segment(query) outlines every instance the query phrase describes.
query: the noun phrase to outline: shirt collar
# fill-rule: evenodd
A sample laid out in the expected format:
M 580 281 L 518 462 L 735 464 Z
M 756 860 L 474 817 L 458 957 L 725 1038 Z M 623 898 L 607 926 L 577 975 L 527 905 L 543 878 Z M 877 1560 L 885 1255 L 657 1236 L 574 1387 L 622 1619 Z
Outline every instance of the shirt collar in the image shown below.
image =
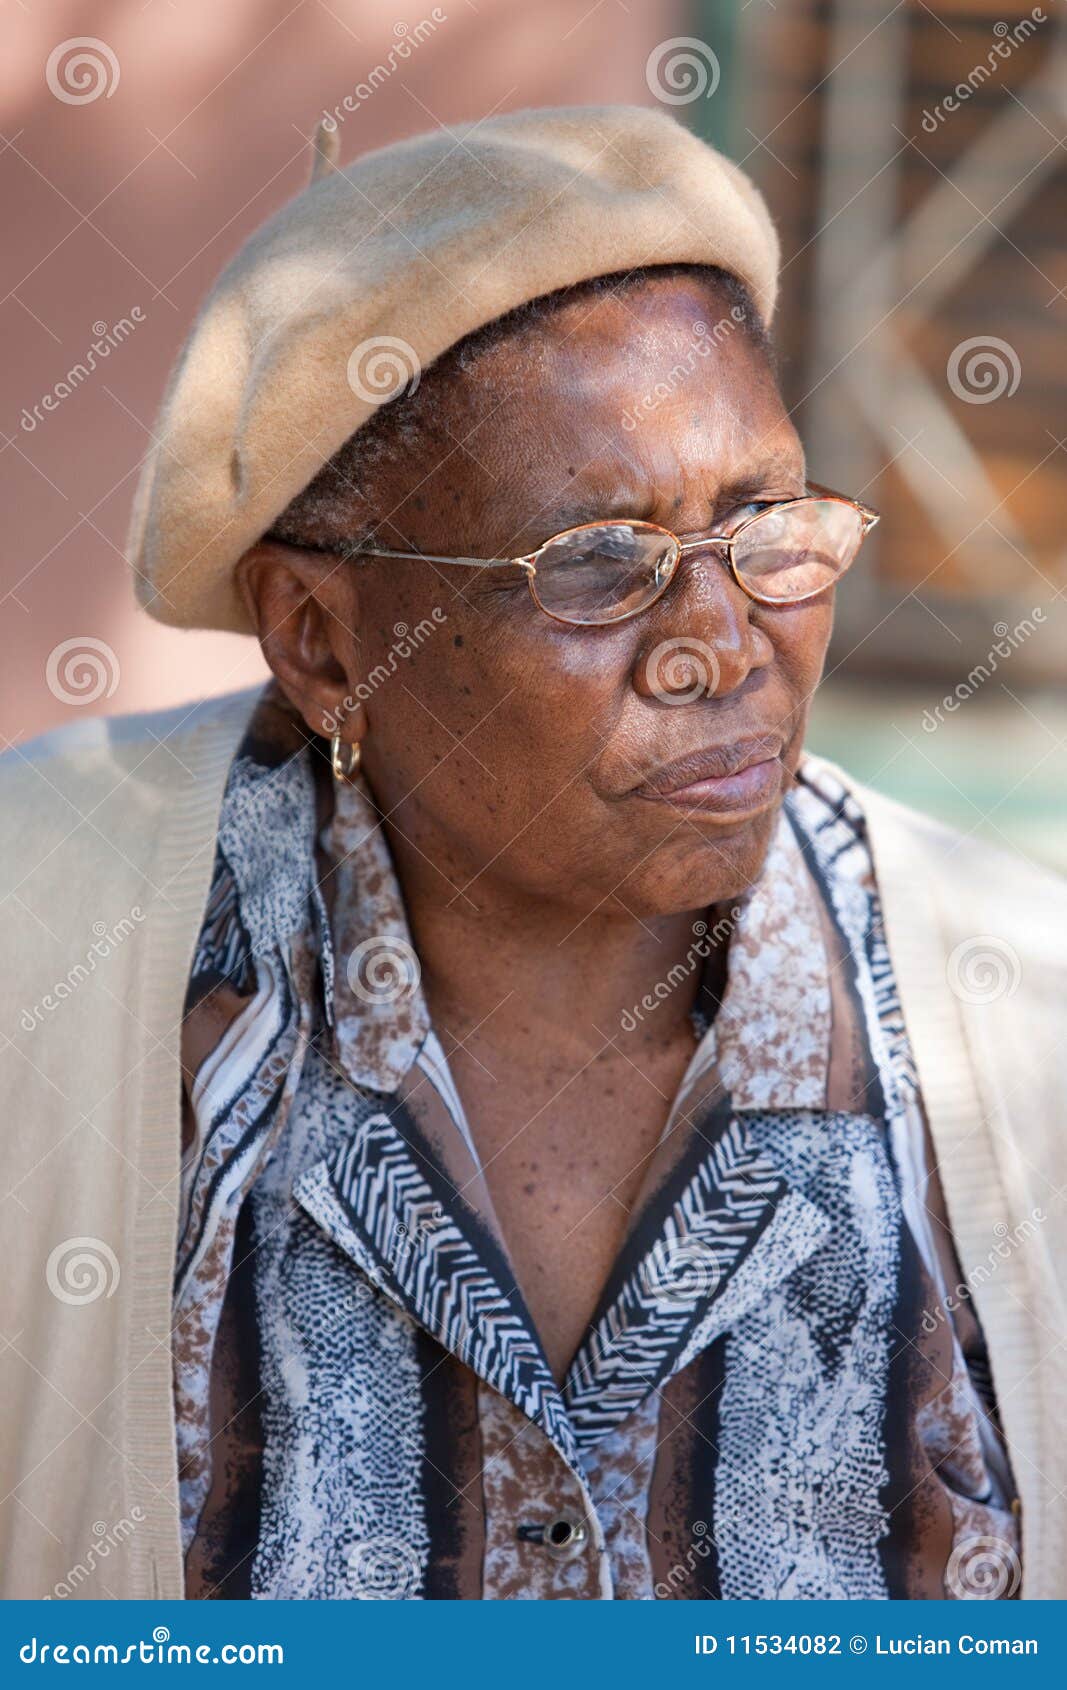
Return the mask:
M 331 916 L 330 929 L 333 1020 L 339 1065 L 354 1085 L 382 1093 L 396 1092 L 430 1033 L 430 1020 L 421 984 L 421 969 L 411 939 L 402 895 L 381 819 L 365 785 L 361 782 L 335 783 L 333 813 L 319 840 L 324 869 L 320 882 Z
M 726 915 L 698 923 L 698 944 L 705 957 L 719 938 L 728 943 L 727 981 L 721 1004 L 703 1034 L 672 1113 L 684 1113 L 701 1078 L 715 1069 L 737 1109 L 826 1107 L 832 1029 L 831 972 L 823 928 L 823 904 L 788 810 L 784 807 L 758 879 Z M 432 1028 L 418 958 L 412 943 L 403 898 L 380 816 L 364 782 L 335 783 L 333 812 L 319 839 L 323 872 L 319 884 L 330 914 L 322 945 L 328 1019 L 334 1025 L 339 1065 L 353 1084 L 381 1093 L 394 1093 L 412 1067 Z
M 788 811 L 783 809 L 759 878 L 728 915 L 698 923 L 704 955 L 725 930 L 728 953 L 727 981 L 721 1004 L 700 1041 L 673 1112 L 676 1118 L 702 1077 L 715 1070 L 737 1109 L 826 1107 L 832 1025 L 830 967 L 823 929 L 822 902 Z M 412 1067 L 432 1028 L 418 958 L 412 943 L 403 898 L 380 816 L 364 783 L 335 783 L 333 814 L 321 832 L 322 889 L 330 916 L 322 946 L 324 982 L 332 998 L 327 1014 L 334 1026 L 339 1066 L 355 1085 L 381 1093 L 394 1093 Z

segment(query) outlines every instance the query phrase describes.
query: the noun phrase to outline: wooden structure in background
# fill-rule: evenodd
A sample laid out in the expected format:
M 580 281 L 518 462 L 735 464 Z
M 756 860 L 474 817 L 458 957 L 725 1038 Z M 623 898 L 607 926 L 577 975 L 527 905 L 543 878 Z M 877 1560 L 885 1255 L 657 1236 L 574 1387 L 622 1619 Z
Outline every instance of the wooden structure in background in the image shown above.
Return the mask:
M 706 39 L 727 55 L 731 98 L 713 120 L 699 113 L 696 120 L 760 180 L 782 232 L 785 265 L 779 337 L 785 390 L 808 444 L 812 473 L 869 500 L 886 513 L 868 560 L 842 599 L 836 643 L 850 673 L 951 673 L 988 649 L 992 626 L 1042 607 L 1050 620 L 1064 612 L 1067 564 L 1067 5 L 1057 0 L 1017 11 L 997 0 L 779 0 L 734 7 L 712 0 L 698 11 Z M 1067 635 L 1036 640 L 1012 660 L 1017 676 L 1048 680 L 1067 666 Z

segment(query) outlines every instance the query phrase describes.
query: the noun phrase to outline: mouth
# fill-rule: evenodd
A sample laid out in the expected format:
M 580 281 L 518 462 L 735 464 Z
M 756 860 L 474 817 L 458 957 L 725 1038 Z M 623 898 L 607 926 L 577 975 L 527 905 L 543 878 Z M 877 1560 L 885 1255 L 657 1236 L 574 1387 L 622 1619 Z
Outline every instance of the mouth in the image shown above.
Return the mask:
M 721 814 L 733 821 L 757 815 L 774 804 L 781 795 L 783 775 L 781 757 L 784 741 L 777 733 L 742 739 L 731 744 L 706 747 L 660 766 L 633 788 L 631 795 L 647 801 L 666 803 L 681 809 L 701 811 L 709 815 Z

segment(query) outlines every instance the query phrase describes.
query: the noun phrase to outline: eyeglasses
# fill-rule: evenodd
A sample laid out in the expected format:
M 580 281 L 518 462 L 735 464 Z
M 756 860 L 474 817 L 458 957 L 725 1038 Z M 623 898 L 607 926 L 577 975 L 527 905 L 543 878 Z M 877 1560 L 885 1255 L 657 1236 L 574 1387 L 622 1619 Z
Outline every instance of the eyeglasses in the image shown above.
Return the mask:
M 521 568 L 537 607 L 555 621 L 574 626 L 601 626 L 623 622 L 645 611 L 665 593 L 686 554 L 715 549 L 741 589 L 757 603 L 774 606 L 803 603 L 832 587 L 852 565 L 864 538 L 880 519 L 876 512 L 854 500 L 811 482 L 804 497 L 774 503 L 742 520 L 729 534 L 712 534 L 687 543 L 656 523 L 627 519 L 605 520 L 570 528 L 550 538 L 532 553 L 510 558 L 471 558 L 402 551 L 360 545 L 345 554 L 426 561 L 482 569 Z

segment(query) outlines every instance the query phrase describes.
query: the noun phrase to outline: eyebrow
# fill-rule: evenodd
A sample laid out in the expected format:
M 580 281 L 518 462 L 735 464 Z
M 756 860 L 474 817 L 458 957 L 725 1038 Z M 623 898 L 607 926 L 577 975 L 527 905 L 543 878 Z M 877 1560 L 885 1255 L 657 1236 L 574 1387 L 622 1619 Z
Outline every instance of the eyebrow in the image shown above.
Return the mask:
M 651 520 L 648 514 L 655 506 L 654 494 L 650 492 L 643 499 L 624 494 L 566 500 L 550 506 L 543 520 L 546 525 L 546 536 L 589 523 L 631 516 L 643 520 Z M 728 512 L 776 482 L 793 482 L 797 475 L 797 462 L 778 457 L 766 459 L 721 485 L 709 513 L 708 527 Z M 800 473 L 802 485 L 806 467 L 801 461 Z

